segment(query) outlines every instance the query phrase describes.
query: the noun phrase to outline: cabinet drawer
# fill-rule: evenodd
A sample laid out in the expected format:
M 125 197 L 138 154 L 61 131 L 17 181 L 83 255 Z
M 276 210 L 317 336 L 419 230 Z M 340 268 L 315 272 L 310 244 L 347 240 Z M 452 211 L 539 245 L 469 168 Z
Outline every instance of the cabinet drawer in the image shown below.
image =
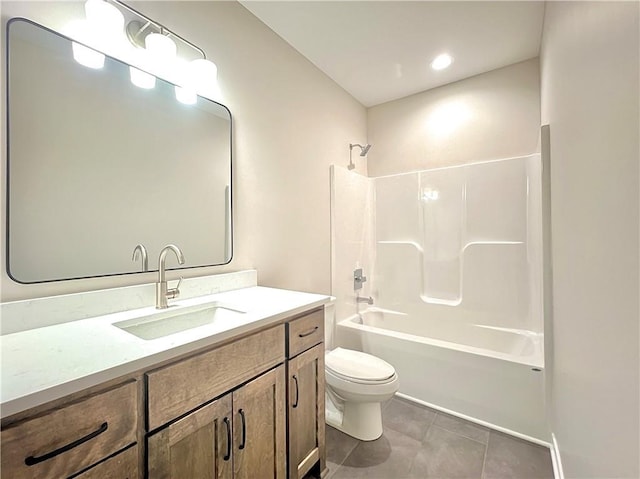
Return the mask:
M 178 362 L 151 372 L 147 373 L 148 403 L 148 430 L 153 430 L 177 417 L 222 394 L 284 361 L 284 324 L 233 342 L 210 351 Z
M 79 479 L 140 479 L 139 457 L 138 446 L 136 445 L 112 457 L 79 475 L 72 477 Z
M 288 357 L 291 358 L 315 345 L 324 341 L 324 309 L 319 309 L 292 321 L 287 324 L 288 328 Z
M 67 477 L 99 461 L 136 441 L 137 418 L 137 389 L 135 380 L 106 391 L 101 392 L 27 420 L 9 426 L 1 431 L 1 461 L 3 477 L 16 479 L 21 478 L 36 478 L 41 479 Z

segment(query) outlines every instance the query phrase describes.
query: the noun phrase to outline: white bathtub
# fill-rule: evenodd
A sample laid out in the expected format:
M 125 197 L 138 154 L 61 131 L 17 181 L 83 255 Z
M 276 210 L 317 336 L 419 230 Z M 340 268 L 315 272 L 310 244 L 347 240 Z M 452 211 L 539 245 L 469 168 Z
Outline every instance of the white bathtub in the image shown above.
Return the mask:
M 400 379 L 400 395 L 432 407 L 547 446 L 549 437 L 544 411 L 544 379 L 542 335 L 526 331 L 482 326 L 451 321 L 443 322 L 375 308 L 371 308 L 338 323 L 336 334 L 339 346 L 360 350 L 378 356 L 394 366 Z

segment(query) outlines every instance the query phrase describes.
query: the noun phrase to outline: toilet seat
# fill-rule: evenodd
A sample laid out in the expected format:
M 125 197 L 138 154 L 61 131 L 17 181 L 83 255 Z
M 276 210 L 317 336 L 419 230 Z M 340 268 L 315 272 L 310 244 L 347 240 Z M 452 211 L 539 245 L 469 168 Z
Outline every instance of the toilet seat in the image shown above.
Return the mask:
M 337 348 L 325 354 L 325 368 L 327 372 L 339 379 L 354 383 L 371 385 L 388 383 L 394 381 L 396 377 L 395 369 L 388 363 L 381 359 L 366 353 L 341 348 Z

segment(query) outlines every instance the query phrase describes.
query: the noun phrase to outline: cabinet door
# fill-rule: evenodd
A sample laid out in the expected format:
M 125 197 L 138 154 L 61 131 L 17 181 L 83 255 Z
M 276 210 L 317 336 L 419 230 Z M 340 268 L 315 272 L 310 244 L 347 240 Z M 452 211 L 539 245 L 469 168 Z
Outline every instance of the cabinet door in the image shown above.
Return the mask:
M 234 426 L 234 448 L 235 452 L 234 463 L 235 479 L 286 479 L 286 456 L 285 377 L 284 364 L 247 383 L 233 393 Z
M 197 410 L 148 438 L 148 479 L 231 479 L 233 470 L 232 465 L 232 402 L 231 393 Z
M 289 360 L 288 367 L 288 380 L 289 394 L 288 403 L 289 425 L 289 479 L 301 479 L 319 461 L 319 473 L 325 469 L 325 386 L 324 363 L 324 348 L 322 343 Z

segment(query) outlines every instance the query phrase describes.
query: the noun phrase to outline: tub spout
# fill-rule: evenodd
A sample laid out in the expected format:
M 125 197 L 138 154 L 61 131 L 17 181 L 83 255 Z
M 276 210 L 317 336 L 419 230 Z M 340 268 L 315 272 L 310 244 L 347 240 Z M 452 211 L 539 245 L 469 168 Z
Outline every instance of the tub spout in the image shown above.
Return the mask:
M 356 299 L 357 303 L 365 303 L 371 305 L 375 304 L 374 303 L 374 301 L 372 297 L 365 298 L 363 297 L 357 296 Z

